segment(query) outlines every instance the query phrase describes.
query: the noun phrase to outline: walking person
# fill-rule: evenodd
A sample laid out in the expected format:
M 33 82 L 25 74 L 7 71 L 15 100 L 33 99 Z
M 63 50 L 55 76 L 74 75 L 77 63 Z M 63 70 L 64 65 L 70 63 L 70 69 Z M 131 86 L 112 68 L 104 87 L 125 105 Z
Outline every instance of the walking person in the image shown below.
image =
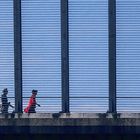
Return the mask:
M 40 103 L 39 105 L 36 101 L 36 96 L 38 91 L 36 90 L 32 90 L 32 94 L 29 100 L 28 105 L 24 110 L 25 113 L 36 113 L 35 109 L 36 107 L 37 104 L 40 108 Z
M 3 89 L 1 97 L 1 104 L 2 102 L 1 107 L 1 112 L 4 113 L 8 113 L 8 110 L 9 106 L 13 108 L 14 108 L 10 103 L 9 101 L 8 103 L 8 98 L 7 97 L 8 93 L 8 89 L 6 88 L 4 89 Z

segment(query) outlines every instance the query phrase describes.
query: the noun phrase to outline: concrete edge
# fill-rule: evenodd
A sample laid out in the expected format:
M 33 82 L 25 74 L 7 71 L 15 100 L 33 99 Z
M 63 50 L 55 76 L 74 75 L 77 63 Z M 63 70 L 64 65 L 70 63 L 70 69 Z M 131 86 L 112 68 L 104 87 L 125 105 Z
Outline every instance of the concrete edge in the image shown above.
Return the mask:
M 82 118 L 113 118 L 111 119 L 116 118 L 140 118 L 140 113 L 114 113 L 116 114 L 108 113 L 13 113 L 15 114 L 10 113 L 8 114 L 0 114 L 0 118 L 10 118 L 8 119 L 13 118 L 67 118 L 65 119 L 70 118 L 79 118 L 77 119 Z

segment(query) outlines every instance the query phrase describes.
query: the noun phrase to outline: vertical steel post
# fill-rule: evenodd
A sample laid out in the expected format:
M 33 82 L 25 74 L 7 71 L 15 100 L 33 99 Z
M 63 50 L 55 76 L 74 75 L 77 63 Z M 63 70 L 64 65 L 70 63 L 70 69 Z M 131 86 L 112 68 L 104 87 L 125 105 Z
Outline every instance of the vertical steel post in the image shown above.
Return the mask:
M 14 12 L 14 64 L 15 80 L 15 112 L 20 113 L 22 113 L 22 45 L 21 28 L 21 0 L 13 0 Z
M 61 64 L 62 80 L 62 112 L 67 113 L 69 112 L 69 35 L 68 30 L 69 32 L 68 25 L 68 0 L 61 0 Z
M 116 112 L 116 0 L 110 0 L 108 1 L 108 5 L 109 21 L 109 112 L 114 113 Z

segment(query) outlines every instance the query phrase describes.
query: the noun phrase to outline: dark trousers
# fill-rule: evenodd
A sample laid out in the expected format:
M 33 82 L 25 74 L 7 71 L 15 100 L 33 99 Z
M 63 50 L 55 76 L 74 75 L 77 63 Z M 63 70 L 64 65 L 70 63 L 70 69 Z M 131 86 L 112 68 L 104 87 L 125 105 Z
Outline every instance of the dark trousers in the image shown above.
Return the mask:
M 2 105 L 2 107 L 1 112 L 4 113 L 8 113 L 8 109 L 9 105 Z
M 30 107 L 28 114 L 29 113 L 36 113 L 35 108 L 36 107 Z

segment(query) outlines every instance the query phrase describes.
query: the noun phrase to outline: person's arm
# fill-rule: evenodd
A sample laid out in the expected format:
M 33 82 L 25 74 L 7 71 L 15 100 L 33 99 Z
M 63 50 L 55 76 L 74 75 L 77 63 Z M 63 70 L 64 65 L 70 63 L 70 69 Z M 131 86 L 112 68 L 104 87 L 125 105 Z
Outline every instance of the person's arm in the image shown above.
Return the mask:
M 12 108 L 14 108 L 14 105 L 13 107 L 9 101 L 9 106 Z
M 40 108 L 41 107 L 40 104 L 36 103 L 36 106 L 37 104 Z

